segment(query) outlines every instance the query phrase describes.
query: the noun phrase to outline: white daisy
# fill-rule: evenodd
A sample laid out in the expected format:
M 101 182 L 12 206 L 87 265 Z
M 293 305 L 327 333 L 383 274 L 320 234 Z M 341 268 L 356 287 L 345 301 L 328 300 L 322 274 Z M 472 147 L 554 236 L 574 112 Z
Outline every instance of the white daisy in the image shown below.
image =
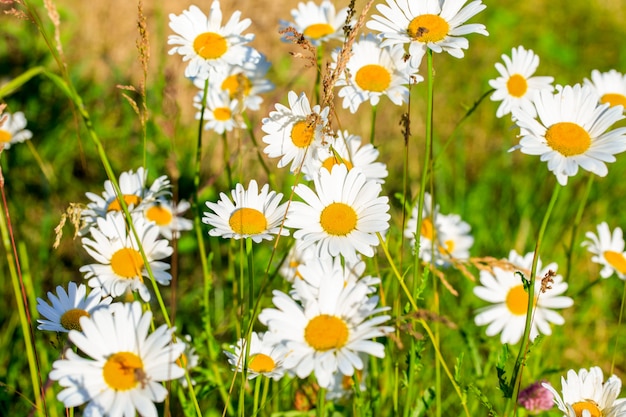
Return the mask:
M 525 290 L 520 277 L 515 271 L 521 271 L 528 280 L 530 276 L 530 271 L 534 254 L 531 252 L 522 257 L 512 250 L 509 255 L 509 262 L 515 266 L 516 270 L 506 270 L 499 267 L 493 267 L 493 273 L 486 270 L 480 271 L 480 282 L 482 286 L 474 287 L 474 294 L 480 298 L 495 305 L 480 309 L 475 318 L 475 323 L 479 326 L 488 325 L 486 332 L 489 337 L 501 333 L 500 342 L 514 344 L 520 340 L 524 332 L 528 302 L 528 294 Z M 534 295 L 535 295 L 533 315 L 530 336 L 532 341 L 540 334 L 551 335 L 550 323 L 562 326 L 564 319 L 552 309 L 560 309 L 569 307 L 573 305 L 573 301 L 570 297 L 560 296 L 568 289 L 568 284 L 564 282 L 561 275 L 556 275 L 557 264 L 552 263 L 543 268 L 540 259 L 537 265 Z M 545 293 L 541 293 L 542 279 L 547 276 L 550 271 L 552 282 L 547 284 L 547 289 Z
M 428 48 L 437 53 L 446 52 L 455 57 L 460 58 L 464 56 L 463 49 L 469 48 L 469 41 L 462 36 L 472 33 L 488 35 L 484 24 L 462 24 L 486 8 L 481 0 L 476 0 L 463 7 L 467 0 L 427 0 L 415 2 L 408 0 L 386 0 L 386 4 L 377 4 L 377 9 L 382 15 L 374 15 L 371 20 L 367 22 L 367 27 L 380 32 L 383 39 L 383 46 L 409 43 L 409 51 L 412 68 L 418 68 L 424 54 Z
M 103 293 L 115 297 L 122 295 L 128 290 L 133 291 L 137 290 L 142 299 L 146 302 L 150 300 L 150 294 L 147 287 L 144 283 L 144 277 L 149 277 L 148 273 L 139 249 L 139 244 L 142 246 L 155 280 L 162 285 L 168 285 L 172 277 L 167 270 L 171 267 L 167 263 L 159 261 L 170 256 L 173 251 L 166 239 L 159 239 L 159 227 L 155 224 L 146 220 L 141 213 L 132 214 L 132 218 L 134 226 L 139 238 L 139 243 L 135 238 L 133 233 L 128 230 L 123 213 L 113 212 L 108 214 L 106 218 L 98 218 L 96 226 L 90 229 L 91 239 L 87 238 L 82 239 L 83 248 L 98 262 L 79 268 L 88 280 L 88 285 L 93 288 L 102 288 Z
M 303 172 L 307 180 L 312 180 L 315 176 L 319 175 L 319 170 L 323 168 L 329 171 L 336 165 L 343 163 L 350 169 L 356 167 L 360 169 L 366 177 L 368 182 L 384 183 L 384 179 L 389 174 L 384 163 L 376 161 L 379 155 L 379 151 L 371 144 L 362 145 L 362 140 L 360 136 L 350 134 L 346 131 L 337 131 L 336 137 L 328 137 L 325 139 L 328 145 L 324 147 L 318 147 L 312 157 L 307 164 L 303 166 Z
M 184 349 L 180 356 L 176 361 L 176 364 L 188 373 L 197 367 L 199 363 L 199 357 L 197 354 L 195 349 L 192 344 L 192 339 L 190 335 L 186 335 L 179 339 L 179 341 L 184 344 Z M 177 379 L 182 385 L 183 387 L 187 388 L 188 384 L 187 377 L 184 375 Z M 195 385 L 196 381 L 191 378 L 189 378 L 192 384 Z
M 71 330 L 68 337 L 84 355 L 79 355 L 70 349 L 66 350 L 64 359 L 55 361 L 49 375 L 50 379 L 55 380 L 64 388 L 56 397 L 69 408 L 88 403 L 82 415 L 90 416 L 131 417 L 137 414 L 146 417 L 157 417 L 155 402 L 163 402 L 168 392 L 161 382 L 181 377 L 185 372 L 174 363 L 184 349 L 184 344 L 171 342 L 173 329 L 169 329 L 164 324 L 149 335 L 152 316 L 150 311 L 143 313 L 139 301 L 131 304 L 115 304 L 109 307 L 95 311 L 91 317 L 83 317 L 80 322 L 83 331 Z
M 277 380 L 281 379 L 285 373 L 282 363 L 288 353 L 286 348 L 274 334 L 268 332 L 262 333 L 252 332 L 247 363 L 247 379 L 253 379 L 260 375 Z M 242 372 L 244 364 L 244 358 L 246 351 L 246 340 L 242 338 L 236 344 L 229 347 L 234 352 L 224 351 L 231 366 L 238 372 Z
M 384 346 L 372 339 L 393 331 L 393 328 L 380 325 L 390 319 L 388 315 L 375 315 L 386 309 L 377 307 L 378 297 L 367 297 L 369 291 L 366 285 L 358 283 L 347 284 L 328 275 L 321 279 L 318 297 L 314 300 L 310 300 L 303 306 L 284 293 L 275 290 L 273 300 L 275 308 L 264 309 L 259 316 L 259 320 L 286 345 L 289 352 L 283 363 L 283 367 L 293 371 L 300 378 L 307 378 L 313 371 L 319 385 L 324 388 L 329 387 L 334 373 L 338 372 L 351 377 L 355 370 L 363 370 L 364 364 L 360 352 L 380 358 L 384 357 Z
M 285 216 L 287 203 L 280 204 L 284 194 L 269 190 L 269 185 L 264 185 L 259 193 L 257 181 L 251 180 L 246 191 L 242 184 L 237 184 L 235 189 L 231 191 L 232 200 L 224 193 L 220 193 L 220 200 L 216 203 L 206 202 L 207 207 L 214 212 L 204 212 L 202 222 L 213 227 L 208 234 L 212 236 L 220 236 L 224 238 L 251 238 L 254 242 L 258 243 L 265 239 L 271 241 L 276 234 L 289 235 L 288 229 L 280 226 Z
M 6 150 L 10 148 L 12 144 L 20 143 L 32 138 L 32 132 L 26 129 L 27 121 L 23 112 L 17 112 L 12 114 L 7 112 L 0 114 L 0 150 Z
M 243 62 L 247 51 L 243 46 L 255 38 L 252 34 L 242 35 L 243 31 L 249 27 L 251 23 L 250 19 L 239 20 L 241 12 L 236 10 L 227 23 L 222 27 L 222 14 L 219 1 L 214 0 L 211 6 L 208 17 L 194 4 L 187 10 L 183 11 L 181 15 L 170 14 L 170 28 L 177 34 L 168 36 L 168 45 L 178 45 L 169 50 L 170 55 L 177 53 L 183 56 L 183 61 L 190 61 L 185 70 L 185 76 L 190 78 L 195 77 L 205 79 L 220 66 L 231 65 L 239 65 Z
M 608 104 L 598 105 L 599 97 L 590 87 L 577 84 L 573 86 L 565 86 L 555 94 L 548 91 L 541 91 L 536 94 L 533 103 L 537 113 L 537 117 L 521 108 L 512 115 L 521 130 L 521 139 L 518 146 L 513 148 L 530 155 L 540 155 L 542 161 L 548 162 L 548 169 L 552 171 L 561 185 L 566 185 L 569 177 L 577 174 L 579 166 L 600 176 L 606 176 L 608 172 L 605 162 L 615 162 L 615 154 L 626 151 L 626 127 L 606 131 L 615 123 L 624 118 L 621 107 L 612 107 Z
M 227 91 L 219 90 L 210 90 L 207 96 L 204 111 L 205 130 L 211 130 L 219 134 L 236 129 L 242 129 L 246 127 L 241 115 L 242 110 L 237 99 L 231 99 Z M 200 110 L 202 106 L 203 91 L 199 91 L 194 98 L 194 106 Z M 196 119 L 200 120 L 201 116 L 201 112 L 196 112 Z
M 370 34 L 362 37 L 352 45 L 352 54 L 346 66 L 346 71 L 342 72 L 336 84 L 340 88 L 338 95 L 343 98 L 343 108 L 348 108 L 355 114 L 361 103 L 369 101 L 372 106 L 377 105 L 381 96 L 386 95 L 394 104 L 399 106 L 408 101 L 409 93 L 407 86 L 411 78 L 413 84 L 423 80 L 421 76 L 409 73 L 408 64 L 403 58 L 405 53 L 402 45 L 394 45 L 390 47 L 383 48 L 379 39 Z M 336 66 L 339 52 L 335 50 L 332 54 L 333 66 Z
M 37 310 L 43 318 L 37 320 L 39 324 L 37 328 L 40 330 L 68 333 L 71 329 L 81 330 L 79 318 L 85 316 L 89 317 L 95 310 L 109 305 L 113 300 L 109 297 L 103 298 L 100 289 L 95 289 L 87 295 L 86 286 L 82 284 L 78 285 L 71 281 L 68 285 L 68 292 L 61 286 L 57 286 L 56 291 L 56 295 L 49 291 L 47 295 L 52 305 L 49 304 L 41 298 L 37 298 Z
M 626 108 L 626 74 L 622 74 L 613 69 L 609 71 L 602 73 L 597 70 L 593 70 L 591 74 L 591 80 L 587 79 L 583 80 L 585 84 L 595 89 L 599 96 L 602 104 L 607 103 L 612 106 L 616 106 L 620 105 L 624 108 Z
M 344 36 L 343 28 L 346 23 L 348 8 L 343 8 L 338 11 L 330 0 L 323 0 L 319 6 L 312 1 L 306 3 L 300 2 L 297 9 L 292 9 L 291 12 L 293 22 L 280 21 L 281 26 L 281 30 L 291 26 L 309 40 L 312 45 L 318 46 L 333 39 L 341 40 Z
M 574 370 L 568 370 L 567 379 L 561 376 L 562 394 L 558 393 L 550 384 L 544 383 L 543 386 L 554 394 L 554 402 L 565 417 L 620 417 L 626 415 L 626 400 L 616 400 L 621 390 L 621 380 L 613 374 L 607 381 L 604 381 L 602 369 L 598 367 L 593 367 L 588 370 L 581 368 L 577 374 Z
M 615 273 L 622 280 L 626 280 L 626 260 L 625 243 L 622 229 L 617 227 L 611 232 L 607 223 L 603 222 L 597 226 L 597 235 L 592 232 L 586 232 L 587 240 L 582 243 L 582 246 L 587 246 L 589 251 L 594 255 L 591 260 L 603 267 L 600 272 L 601 278 L 607 278 Z
M 362 392 L 367 391 L 367 386 L 366 382 L 367 376 L 368 361 L 364 354 L 360 354 L 361 358 L 363 362 L 364 366 L 363 370 L 359 370 L 355 371 L 353 376 L 348 376 L 344 375 L 340 372 L 335 372 L 332 377 L 329 385 L 326 389 L 326 401 L 340 401 L 348 399 L 352 396 L 356 389 Z M 358 382 L 358 387 L 355 387 L 355 375 Z
M 377 232 L 384 233 L 389 227 L 389 210 L 388 197 L 380 195 L 382 186 L 374 182 L 368 182 L 364 174 L 357 168 L 348 171 L 344 164 L 334 166 L 331 172 L 322 169 L 319 176 L 314 179 L 315 192 L 304 184 L 298 184 L 293 191 L 305 202 L 292 202 L 289 208 L 285 225 L 296 230 L 293 236 L 298 240 L 296 244 L 304 248 L 315 245 L 317 257 L 325 257 L 342 255 L 348 263 L 358 261 L 357 252 L 369 257 L 374 256 L 374 249 L 379 243 Z
M 502 101 L 496 112 L 496 116 L 500 118 L 510 113 L 515 109 L 522 108 L 530 114 L 536 114 L 534 106 L 532 104 L 532 98 L 536 92 L 544 90 L 552 92 L 554 88 L 552 84 L 555 78 L 546 76 L 533 76 L 539 64 L 539 57 L 531 50 L 525 50 L 522 45 L 512 49 L 511 57 L 503 54 L 502 58 L 504 65 L 499 62 L 495 64 L 496 70 L 500 73 L 500 77 L 489 81 L 489 85 L 496 90 L 491 96 L 491 101 Z
M 194 222 L 181 216 L 190 208 L 190 203 L 182 199 L 178 204 L 164 199 L 158 199 L 144 209 L 144 215 L 147 220 L 156 223 L 162 236 L 169 240 L 180 237 L 180 231 L 192 230 Z
M 288 94 L 289 108 L 279 104 L 275 105 L 276 111 L 270 112 L 269 117 L 262 119 L 262 130 L 267 134 L 263 138 L 263 142 L 267 144 L 264 151 L 270 158 L 281 158 L 278 163 L 278 167 L 282 168 L 291 162 L 290 171 L 296 173 L 310 159 L 318 147 L 323 146 L 323 130 L 327 123 L 327 118 L 330 110 L 328 106 L 323 109 L 317 104 L 311 109 L 309 101 L 304 92 L 299 96 L 291 90 Z
M 316 258 L 315 252 L 314 248 L 310 246 L 304 249 L 301 248 L 294 244 L 290 249 L 285 259 L 281 265 L 278 272 L 287 282 L 293 283 L 298 278 L 302 278 L 298 271 L 299 266 L 306 263 L 309 260 Z

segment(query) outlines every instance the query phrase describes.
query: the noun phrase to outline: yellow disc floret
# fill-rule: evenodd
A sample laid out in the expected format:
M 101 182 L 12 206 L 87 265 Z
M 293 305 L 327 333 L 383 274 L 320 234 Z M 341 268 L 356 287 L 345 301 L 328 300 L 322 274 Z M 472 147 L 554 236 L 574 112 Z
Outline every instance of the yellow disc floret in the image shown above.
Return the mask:
M 427 43 L 431 42 L 432 43 L 441 41 L 448 35 L 449 29 L 449 25 L 446 20 L 437 15 L 429 14 L 424 14 L 414 18 L 409 24 L 407 31 L 408 35 L 413 39 L 420 42 Z
M 318 351 L 327 351 L 333 349 L 338 349 L 344 346 L 348 340 L 349 330 L 344 320 L 338 317 L 330 315 L 322 314 L 311 319 L 307 325 L 304 334 L 305 341 L 314 349 Z
M 548 146 L 567 157 L 583 154 L 588 150 L 591 145 L 591 138 L 587 131 L 577 124 L 570 122 L 559 122 L 549 127 L 545 135 Z
M 143 363 L 140 357 L 131 352 L 118 352 L 109 357 L 103 367 L 103 374 L 104 380 L 111 389 L 118 391 L 124 391 L 135 388 L 137 384 L 145 381 L 145 374 L 143 368 Z
M 236 210 L 232 213 L 229 219 L 229 225 L 234 232 L 241 235 L 256 235 L 262 233 L 267 230 L 267 220 L 264 214 L 258 210 L 244 207 Z
M 352 207 L 344 203 L 336 202 L 329 205 L 322 210 L 320 218 L 320 222 L 321 226 L 327 234 L 338 236 L 345 236 L 356 229 L 357 221 L 358 219 L 357 214 Z
M 225 37 L 219 34 L 212 32 L 206 32 L 199 35 L 194 39 L 193 46 L 194 51 L 201 57 L 208 60 L 211 59 L 217 59 L 226 53 L 228 49 L 228 44 Z

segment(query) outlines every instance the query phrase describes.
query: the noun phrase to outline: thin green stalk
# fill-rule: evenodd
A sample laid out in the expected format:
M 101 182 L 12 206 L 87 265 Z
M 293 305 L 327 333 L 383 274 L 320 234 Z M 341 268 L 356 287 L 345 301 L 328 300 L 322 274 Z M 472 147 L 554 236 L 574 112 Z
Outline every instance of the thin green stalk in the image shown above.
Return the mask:
M 261 388 L 261 382 L 262 376 L 258 376 L 256 379 L 254 388 L 253 403 L 253 415 L 257 414 L 258 413 L 259 403 L 259 399 Z
M 569 245 L 566 252 L 566 270 L 564 278 L 565 282 L 568 282 L 571 274 L 571 268 L 574 249 L 578 234 L 578 230 L 581 222 L 585 207 L 589 197 L 594 181 L 595 175 L 589 173 L 588 179 L 584 193 L 579 205 L 572 228 L 572 232 Z
M 232 170 L 230 164 L 230 150 L 228 144 L 227 136 L 226 131 L 221 135 L 223 146 L 223 156 L 224 166 L 226 171 L 228 184 L 229 187 L 233 185 L 233 181 Z
M 326 398 L 325 400 L 326 393 L 326 389 L 321 387 L 320 388 L 317 394 L 317 398 L 316 417 L 326 417 Z
M 316 78 L 314 87 L 315 103 L 320 105 L 321 78 L 322 72 L 322 68 L 323 44 L 320 44 L 316 51 Z
M 626 303 L 626 281 L 624 284 L 624 288 L 622 297 L 619 317 L 617 327 L 617 329 L 622 329 L 622 323 L 624 311 L 624 307 Z M 613 354 L 611 363 L 610 374 L 614 373 L 615 364 L 618 351 L 619 332 L 616 332 L 615 336 L 615 340 L 613 350 Z M 620 355 L 624 352 L 620 351 Z
M 370 128 L 370 144 L 374 145 L 374 141 L 376 128 L 377 106 L 377 105 L 372 105 L 371 123 Z

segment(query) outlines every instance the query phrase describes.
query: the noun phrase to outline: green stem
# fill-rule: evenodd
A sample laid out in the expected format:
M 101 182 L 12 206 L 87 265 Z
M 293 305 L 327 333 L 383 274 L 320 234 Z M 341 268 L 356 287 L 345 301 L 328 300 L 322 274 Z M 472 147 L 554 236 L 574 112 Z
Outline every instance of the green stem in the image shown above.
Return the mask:
M 372 114 L 371 118 L 370 135 L 370 144 L 374 145 L 374 141 L 376 128 L 377 106 L 378 105 L 372 105 Z
M 227 176 L 228 185 L 230 188 L 233 184 L 232 171 L 230 164 L 230 153 L 228 145 L 227 135 L 225 131 L 221 136 L 223 144 L 223 156 L 224 164 Z
M 574 249 L 578 233 L 578 230 L 581 222 L 585 207 L 589 197 L 594 181 L 595 175 L 589 174 L 588 179 L 584 193 L 579 205 L 574 222 L 572 228 L 572 232 L 569 245 L 567 249 L 566 256 L 566 270 L 564 278 L 564 282 L 568 282 L 571 274 L 571 267 Z
M 315 101 L 316 104 L 320 104 L 320 91 L 322 71 L 322 65 L 323 47 L 321 43 L 317 48 L 316 55 L 316 78 L 314 87 Z
M 626 303 L 626 283 L 625 281 L 621 304 L 619 317 L 617 326 L 617 330 L 622 328 L 621 324 L 623 319 L 624 307 Z M 619 332 L 616 332 L 612 359 L 611 363 L 610 374 L 614 373 L 615 364 L 618 351 Z M 620 356 L 622 353 L 620 351 Z
M 326 393 L 326 389 L 321 387 L 320 388 L 317 394 L 317 398 L 316 417 L 326 417 L 326 403 L 325 399 Z

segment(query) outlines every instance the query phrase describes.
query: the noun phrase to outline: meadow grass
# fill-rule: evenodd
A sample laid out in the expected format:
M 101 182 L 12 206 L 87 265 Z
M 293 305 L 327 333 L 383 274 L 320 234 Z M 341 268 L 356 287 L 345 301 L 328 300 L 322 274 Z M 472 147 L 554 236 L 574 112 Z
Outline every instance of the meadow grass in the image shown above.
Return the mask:
M 534 50 L 541 58 L 539 74 L 555 76 L 555 84 L 578 84 L 594 69 L 625 71 L 623 11 L 618 2 L 492 2 L 471 22 L 484 23 L 491 36 L 469 35 L 470 46 L 463 59 L 434 53 L 433 122 L 429 125 L 426 81 L 411 88 L 409 143 L 405 148 L 400 119 L 407 108 L 394 106 L 384 97 L 378 107 L 374 142 L 389 172 L 382 190 L 390 199 L 391 226 L 374 258 L 366 258 L 367 274 L 381 277 L 381 305 L 389 307 L 394 333 L 377 340 L 385 345 L 385 359 L 370 359 L 366 389 L 341 402 L 324 401 L 314 379 L 250 380 L 234 373 L 223 352 L 246 334 L 251 322 L 257 331 L 265 329 L 254 319 L 262 308 L 271 307 L 272 289 L 288 291 L 290 286 L 276 273 L 292 242 L 286 238 L 254 245 L 208 236 L 209 228 L 198 220 L 206 201 L 215 202 L 238 183 L 269 182 L 288 199 L 293 185 L 304 180 L 276 167 L 276 160 L 262 156 L 270 171 L 268 176 L 258 159 L 262 146 L 261 120 L 292 90 L 314 97 L 315 69 L 306 60 L 287 54 L 300 48 L 279 41 L 277 19 L 287 19 L 296 1 L 265 4 L 242 1 L 222 5 L 225 17 L 237 10 L 254 22 L 248 33 L 257 33 L 253 45 L 273 62 L 268 76 L 277 87 L 265 96 L 260 110 L 248 115 L 257 146 L 245 129 L 225 135 L 203 132 L 201 153 L 197 154 L 199 130 L 191 100 L 197 89 L 184 78 L 180 57 L 167 55 L 167 13 L 180 13 L 187 5 L 146 4 L 150 57 L 146 67 L 145 98 L 140 86 L 144 76 L 136 46 L 137 5 L 110 6 L 102 22 L 94 18 L 81 2 L 58 2 L 64 70 L 55 63 L 54 26 L 42 4 L 16 4 L 17 10 L 36 11 L 43 22 L 0 16 L 0 88 L 36 67 L 43 71 L 1 98 L 10 111 L 24 111 L 34 138 L 1 154 L 2 173 L 15 244 L 6 232 L 0 264 L 5 283 L 0 289 L 6 307 L 0 310 L 0 409 L 3 415 L 65 415 L 64 405 L 55 398 L 61 387 L 47 378 L 65 343 L 65 336 L 36 330 L 36 298 L 69 281 L 85 282 L 78 268 L 92 261 L 68 223 L 58 248 L 54 250 L 55 228 L 71 202 L 86 204 L 85 192 L 100 193 L 104 179 L 115 180 L 121 172 L 146 166 L 150 182 L 164 173 L 172 180 L 174 198 L 194 201 L 196 230 L 183 233 L 171 258 L 172 285 L 158 287 L 164 304 L 150 303 L 156 327 L 170 320 L 180 335 L 191 334 L 200 364 L 191 371 L 193 394 L 178 382 L 168 383 L 169 399 L 158 408 L 161 415 L 384 416 L 528 415 L 499 389 L 498 367 L 510 382 L 520 344 L 505 346 L 473 323 L 476 311 L 487 304 L 473 295 L 480 271 L 475 265 L 483 258 L 505 259 L 512 248 L 521 254 L 532 253 L 557 180 L 536 157 L 506 151 L 517 142 L 518 130 L 508 118 L 495 118 L 496 104 L 486 98 L 463 120 L 469 109 L 490 89 L 487 81 L 496 77 L 495 62 L 519 44 Z M 575 305 L 562 311 L 566 323 L 532 345 L 521 378 L 521 387 L 546 379 L 556 387 L 567 370 L 600 366 L 607 375 L 625 376 L 623 324 L 619 322 L 625 283 L 615 277 L 603 280 L 581 243 L 585 233 L 604 220 L 612 227 L 626 226 L 620 207 L 626 166 L 619 154 L 606 177 L 587 180 L 591 174 L 583 170 L 562 187 L 546 226 L 540 253 L 543 263 L 557 262 Z M 415 261 L 408 241 L 403 241 L 403 227 L 423 189 L 432 191 L 443 213 L 458 213 L 472 228 L 474 265 L 431 272 L 427 264 Z M 367 107 L 352 115 L 335 100 L 333 127 L 370 138 L 370 117 Z M 427 126 L 432 126 L 433 177 L 424 177 Z M 568 258 L 575 219 L 590 183 L 589 196 Z M 36 384 L 46 387 L 45 404 L 38 398 Z M 28 302 L 31 329 L 23 309 L 23 294 Z M 15 254 L 20 260 L 22 290 L 14 262 Z M 322 52 L 325 63 L 337 42 Z M 47 46 L 39 31 L 44 30 L 52 43 Z M 95 54 L 87 42 L 100 42 Z M 542 415 L 562 416 L 556 408 Z M 31 368 L 36 353 L 40 371 Z M 109 29 L 119 23 L 121 36 Z M 428 69 L 424 63 L 419 73 L 425 77 Z M 357 16 L 365 2 L 356 2 Z M 197 3 L 205 11 L 211 2 Z M 434 177 L 434 187 L 422 181 Z M 134 84 L 136 91 L 119 88 Z

